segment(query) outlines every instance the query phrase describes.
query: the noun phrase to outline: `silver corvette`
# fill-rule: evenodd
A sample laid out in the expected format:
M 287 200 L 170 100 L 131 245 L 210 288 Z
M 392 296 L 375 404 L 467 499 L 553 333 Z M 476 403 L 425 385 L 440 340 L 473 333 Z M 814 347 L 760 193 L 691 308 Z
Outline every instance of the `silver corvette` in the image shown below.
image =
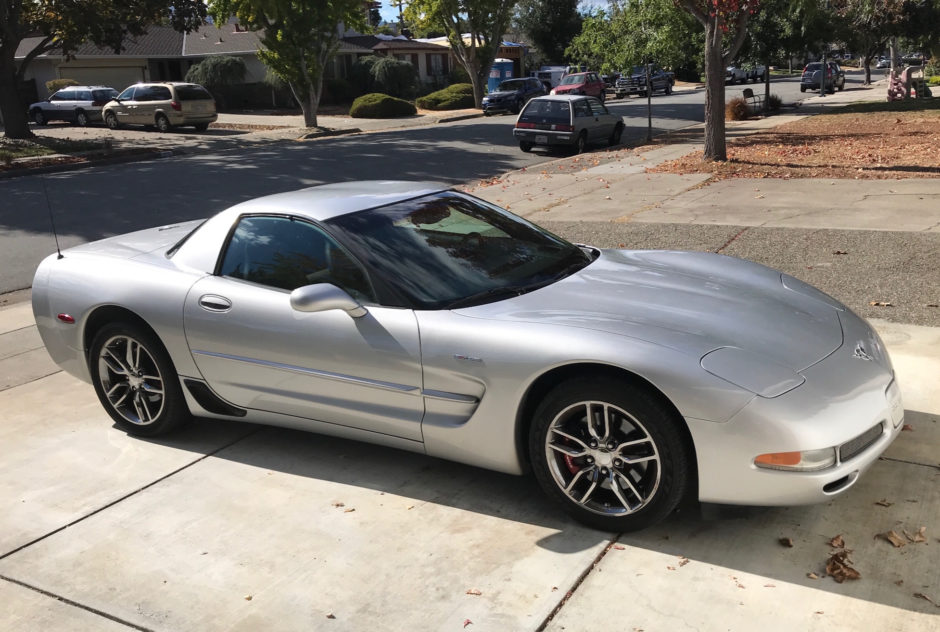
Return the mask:
M 108 415 L 129 434 L 151 436 L 171 430 L 194 416 L 284 426 L 358 439 L 515 474 L 532 471 L 547 495 L 580 520 L 603 530 L 622 531 L 643 528 L 670 514 L 684 497 L 729 504 L 782 505 L 821 502 L 847 490 L 898 435 L 904 412 L 892 366 L 881 340 L 869 325 L 833 298 L 786 274 L 747 261 L 700 252 L 602 250 L 569 243 L 489 203 L 439 185 L 401 182 L 360 182 L 316 187 L 244 202 L 203 221 L 150 229 L 75 247 L 41 262 L 33 284 L 33 310 L 46 348 L 61 368 L 93 385 Z

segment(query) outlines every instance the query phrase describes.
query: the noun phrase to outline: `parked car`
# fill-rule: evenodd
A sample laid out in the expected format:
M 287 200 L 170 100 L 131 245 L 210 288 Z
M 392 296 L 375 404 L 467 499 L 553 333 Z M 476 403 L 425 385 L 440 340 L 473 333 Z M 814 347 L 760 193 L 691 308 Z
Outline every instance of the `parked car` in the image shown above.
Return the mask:
M 603 102 L 605 98 L 605 87 L 603 82 L 595 72 L 579 72 L 565 75 L 557 86 L 551 90 L 550 94 L 555 95 L 569 94 L 574 95 L 586 95 L 595 97 L 599 99 Z
M 812 90 L 819 90 L 821 83 L 822 62 L 812 62 L 805 67 L 802 73 L 800 84 L 800 91 L 804 93 L 807 89 Z M 827 61 L 826 89 L 828 93 L 833 93 L 836 89 L 843 90 L 845 83 L 845 74 L 841 67 L 835 62 Z
M 175 82 L 160 82 L 156 83 L 141 83 L 128 87 L 103 108 L 104 122 L 113 130 L 123 125 L 136 125 L 155 126 L 160 132 L 166 132 L 177 126 L 193 126 L 199 131 L 205 131 L 211 123 L 217 120 L 215 100 L 207 90 L 198 84 Z
M 881 69 L 890 68 L 890 59 L 884 57 L 880 57 L 875 65 L 876 69 Z
M 744 83 L 748 78 L 748 74 L 744 69 L 734 65 L 726 67 L 726 83 L 734 84 L 735 83 Z
M 766 73 L 766 67 L 763 65 L 754 65 L 747 68 L 746 73 L 746 79 L 756 83 L 763 80 Z
M 533 97 L 545 95 L 546 91 L 541 81 L 533 76 L 526 78 L 517 78 L 505 80 L 498 85 L 497 90 L 483 97 L 482 102 L 482 109 L 485 116 L 493 113 L 507 111 L 518 114 L 523 106 Z
M 117 428 L 144 437 L 164 434 L 197 417 L 285 426 L 357 439 L 513 474 L 532 473 L 551 501 L 594 528 L 618 532 L 646 527 L 668 516 L 685 497 L 713 503 L 775 506 L 827 502 L 851 488 L 902 431 L 904 408 L 890 358 L 873 327 L 836 300 L 789 275 L 752 262 L 707 252 L 605 250 L 574 245 L 487 202 L 434 183 L 348 182 L 277 194 L 241 203 L 210 218 L 141 231 L 74 247 L 41 262 L 32 285 L 32 304 L 39 332 L 52 358 L 68 373 L 90 383 Z
M 92 122 L 100 122 L 102 118 L 102 107 L 119 93 L 114 89 L 104 86 L 71 86 L 60 90 L 51 95 L 48 99 L 31 104 L 28 111 L 31 118 L 38 125 L 44 125 L 51 121 L 67 121 L 80 126 L 85 126 Z
M 616 83 L 613 90 L 616 97 L 620 98 L 635 94 L 641 97 L 645 97 L 647 92 L 647 69 L 645 65 L 636 65 L 627 73 L 623 73 Z M 650 68 L 650 75 L 649 79 L 651 92 L 661 91 L 665 94 L 671 94 L 675 80 L 674 73 L 666 71 L 656 64 L 652 64 Z
M 566 94 L 540 97 L 531 100 L 520 113 L 513 131 L 522 151 L 529 152 L 535 146 L 553 147 L 560 146 L 572 147 L 577 153 L 582 153 L 589 145 L 603 143 L 613 146 L 619 144 L 624 127 L 622 117 L 611 113 L 601 101 L 593 97 Z

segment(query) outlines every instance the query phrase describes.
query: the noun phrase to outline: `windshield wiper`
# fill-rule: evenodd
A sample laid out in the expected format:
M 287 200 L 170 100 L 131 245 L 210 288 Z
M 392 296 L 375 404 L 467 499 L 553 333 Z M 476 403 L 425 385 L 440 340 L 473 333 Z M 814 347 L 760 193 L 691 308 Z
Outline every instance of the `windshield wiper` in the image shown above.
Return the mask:
M 486 300 L 499 296 L 505 298 L 517 296 L 533 289 L 536 289 L 545 284 L 535 284 L 515 286 L 503 286 L 491 288 L 468 296 L 457 299 L 448 304 L 444 309 L 454 309 L 473 306 L 491 301 Z

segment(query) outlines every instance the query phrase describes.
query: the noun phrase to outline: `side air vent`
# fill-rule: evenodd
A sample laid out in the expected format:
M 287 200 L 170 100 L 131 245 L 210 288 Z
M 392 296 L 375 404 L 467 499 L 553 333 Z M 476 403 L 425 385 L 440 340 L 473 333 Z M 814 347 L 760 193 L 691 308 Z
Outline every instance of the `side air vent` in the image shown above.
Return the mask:
M 207 411 L 216 414 L 237 417 L 246 417 L 247 411 L 234 406 L 223 400 L 210 390 L 207 385 L 200 381 L 185 379 L 184 382 L 187 388 L 193 397 L 199 404 L 203 408 Z

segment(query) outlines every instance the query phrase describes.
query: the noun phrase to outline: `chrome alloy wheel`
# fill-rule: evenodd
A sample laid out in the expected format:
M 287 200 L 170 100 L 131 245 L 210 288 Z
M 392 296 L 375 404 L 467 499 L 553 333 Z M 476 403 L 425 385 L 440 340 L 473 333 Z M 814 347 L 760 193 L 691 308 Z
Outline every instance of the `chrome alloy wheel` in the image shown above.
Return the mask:
M 109 404 L 123 418 L 134 425 L 149 425 L 161 415 L 164 407 L 164 382 L 156 363 L 148 350 L 138 341 L 128 335 L 117 335 L 108 339 L 101 349 L 98 359 L 98 371 L 100 383 Z
M 656 495 L 662 475 L 662 467 L 657 446 L 648 432 L 636 418 L 621 408 L 602 401 L 583 401 L 571 405 L 561 411 L 552 421 L 545 439 L 545 456 L 555 483 L 575 503 L 594 513 L 610 516 L 633 514 L 649 504 Z

